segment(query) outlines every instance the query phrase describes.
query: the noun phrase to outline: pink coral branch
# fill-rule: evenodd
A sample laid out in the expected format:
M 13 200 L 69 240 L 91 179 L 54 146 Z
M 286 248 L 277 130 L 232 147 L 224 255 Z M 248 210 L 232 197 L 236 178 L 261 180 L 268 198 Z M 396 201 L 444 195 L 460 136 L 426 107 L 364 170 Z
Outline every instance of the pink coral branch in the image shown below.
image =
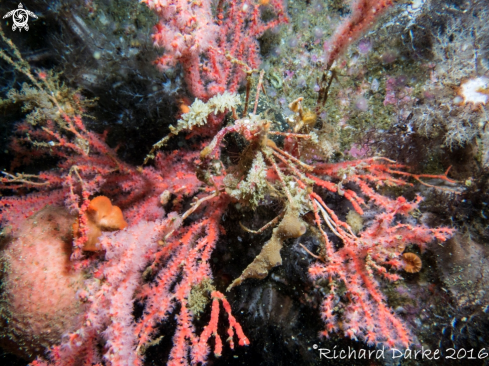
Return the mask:
M 344 20 L 342 24 L 338 27 L 336 31 L 328 42 L 330 46 L 329 45 L 328 55 L 326 61 L 326 69 L 329 70 L 337 58 L 346 51 L 347 47 L 357 40 L 368 29 L 373 26 L 380 16 L 384 14 L 386 10 L 390 8 L 393 4 L 393 0 L 356 0 L 351 4 L 352 14 Z
M 249 70 L 258 68 L 260 62 L 257 39 L 267 30 L 288 21 L 282 0 L 271 0 L 270 5 L 276 14 L 275 18 L 265 23 L 261 19 L 261 5 L 248 0 L 236 0 L 228 2 L 221 1 L 218 5 L 216 19 L 211 12 L 211 0 L 189 1 L 181 0 L 143 0 L 150 8 L 155 10 L 160 17 L 153 39 L 156 46 L 165 48 L 165 55 L 155 62 L 163 71 L 180 63 L 184 67 L 186 83 L 193 95 L 202 100 L 206 100 L 215 95 L 224 91 L 235 92 L 246 75 L 243 69 L 243 62 Z

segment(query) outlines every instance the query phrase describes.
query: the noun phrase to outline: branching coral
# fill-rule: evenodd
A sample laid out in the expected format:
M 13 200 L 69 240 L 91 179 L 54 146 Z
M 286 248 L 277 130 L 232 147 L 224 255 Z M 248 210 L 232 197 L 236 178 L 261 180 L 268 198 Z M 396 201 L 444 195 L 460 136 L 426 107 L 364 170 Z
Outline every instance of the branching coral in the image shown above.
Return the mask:
M 269 240 L 255 259 L 227 289 L 230 290 L 249 278 L 263 279 L 272 268 L 282 263 L 280 252 L 287 238 L 298 238 L 308 229 L 302 218 L 307 212 L 312 212 L 315 225 L 321 234 L 322 246 L 319 255 L 311 253 L 319 261 L 309 269 L 312 279 L 326 279 L 329 283 L 329 294 L 323 302 L 322 312 L 326 325 L 325 335 L 332 331 L 343 331 L 345 335 L 353 339 L 362 338 L 368 343 L 384 343 L 389 347 L 410 345 L 411 338 L 408 330 L 402 322 L 387 306 L 375 274 L 390 281 L 395 281 L 401 278 L 391 271 L 401 268 L 401 255 L 407 243 L 416 244 L 422 248 L 434 238 L 444 241 L 453 231 L 448 228 L 431 229 L 422 225 L 405 224 L 394 218 L 408 215 L 417 207 L 421 197 L 410 203 L 402 197 L 392 199 L 376 192 L 371 186 L 400 186 L 409 184 L 406 179 L 412 178 L 425 185 L 432 186 L 425 179 L 436 178 L 455 183 L 445 175 L 424 175 L 408 173 L 403 166 L 387 159 L 375 158 L 339 163 L 325 163 L 321 161 L 321 146 L 313 123 L 305 120 L 300 98 L 290 105 L 296 113 L 293 132 L 274 131 L 274 122 L 252 113 L 239 119 L 233 111 L 235 118 L 234 124 L 223 128 L 201 152 L 198 178 L 215 189 L 214 194 L 229 195 L 246 205 L 255 206 L 262 196 L 274 197 L 286 207 L 276 218 L 257 232 L 276 225 Z M 362 216 L 364 206 L 376 206 L 384 211 L 371 225 L 358 234 L 330 208 L 320 195 L 321 189 L 342 196 L 350 202 L 356 212 Z M 233 133 L 242 136 L 247 142 L 238 163 L 226 167 L 222 164 L 220 147 L 227 134 Z M 305 141 L 317 150 L 317 159 L 306 161 L 302 159 L 300 146 Z M 274 136 L 281 136 L 285 139 L 283 149 L 273 141 Z M 340 292 L 347 303 L 340 306 Z M 361 193 L 351 190 L 348 186 L 356 186 Z M 336 318 L 342 313 L 342 323 Z
M 385 344 L 389 347 L 409 345 L 412 339 L 409 329 L 389 307 L 381 289 L 381 280 L 395 281 L 401 278 L 394 272 L 402 267 L 401 254 L 408 243 L 423 247 L 432 239 L 445 240 L 453 231 L 448 228 L 432 228 L 402 220 L 419 205 L 420 197 L 411 202 L 402 197 L 394 199 L 378 192 L 378 187 L 410 185 L 410 179 L 431 187 L 425 179 L 436 178 L 453 183 L 446 175 L 425 175 L 408 173 L 405 167 L 390 160 L 377 157 L 355 161 L 327 162 L 334 145 L 334 139 L 328 140 L 327 130 L 316 128 L 314 114 L 303 109 L 301 97 L 291 103 L 290 133 L 277 130 L 275 121 L 257 115 L 259 92 L 264 76 L 260 75 L 253 112 L 239 117 L 235 107 L 240 99 L 233 94 L 219 107 L 212 98 L 209 102 L 195 101 L 171 135 L 205 124 L 210 114 L 231 109 L 234 121 L 219 131 L 200 153 L 185 151 L 155 155 L 155 167 L 135 168 L 124 164 L 102 139 L 86 129 L 80 115 L 60 104 L 55 94 L 52 100 L 61 117 L 42 126 L 38 141 L 52 141 L 52 154 L 60 157 L 59 170 L 46 177 L 42 192 L 27 199 L 9 198 L 0 200 L 2 222 L 21 222 L 29 213 L 26 208 L 29 201 L 40 205 L 52 200 L 59 205 L 64 202 L 78 214 L 81 230 L 86 229 L 89 220 L 95 220 L 99 210 L 89 199 L 93 194 L 105 193 L 117 198 L 116 204 L 122 208 L 129 226 L 123 230 L 102 234 L 100 246 L 105 252 L 79 261 L 86 237 L 75 238 L 73 260 L 87 271 L 86 287 L 76 295 L 87 307 L 83 323 L 78 330 L 68 335 L 61 345 L 52 347 L 49 356 L 52 363 L 64 365 L 103 363 L 109 365 L 142 364 L 146 349 L 158 342 L 159 326 L 173 316 L 177 319 L 168 364 L 205 363 L 210 351 L 208 340 L 212 335 L 215 339 L 214 353 L 218 357 L 222 351 L 222 342 L 217 329 L 220 302 L 228 315 L 228 345 L 233 348 L 235 334 L 241 346 L 249 344 L 224 295 L 213 288 L 210 259 L 220 235 L 226 235 L 220 221 L 230 201 L 235 200 L 254 209 L 268 196 L 280 203 L 283 208 L 273 220 L 259 230 L 253 231 L 242 226 L 244 230 L 257 233 L 273 227 L 271 236 L 255 259 L 227 289 L 231 290 L 250 278 L 265 278 L 274 267 L 282 263 L 281 251 L 288 239 L 301 237 L 311 227 L 321 244 L 317 253 L 305 250 L 318 261 L 309 268 L 309 276 L 327 292 L 320 311 L 326 326 L 324 336 L 336 330 L 353 339 L 361 339 L 370 344 Z M 375 220 L 363 229 L 354 229 L 333 209 L 328 196 L 345 201 L 360 216 L 366 207 L 376 208 L 379 212 Z M 221 144 L 231 133 L 245 143 L 237 163 L 222 161 Z M 211 319 L 201 332 L 194 326 L 194 319 L 210 297 L 212 302 Z M 27 176 L 10 174 L 3 181 L 3 187 L 32 187 L 38 184 Z M 26 69 L 22 69 L 41 93 L 48 87 Z M 195 199 L 189 208 L 184 211 L 182 201 L 185 196 Z M 143 310 L 139 318 L 134 315 L 134 301 L 138 301 Z M 176 212 L 167 214 L 164 207 L 174 195 L 172 206 Z M 16 207 L 16 212 L 7 214 L 5 208 Z M 248 98 L 243 109 L 247 111 Z
M 58 365 L 99 364 L 112 365 L 143 364 L 145 350 L 159 341 L 153 339 L 158 330 L 157 326 L 173 314 L 178 318 L 169 364 L 205 363 L 210 350 L 207 344 L 211 336 L 215 338 L 215 354 L 220 356 L 223 346 L 217 328 L 221 302 L 229 320 L 227 344 L 233 349 L 235 334 L 241 346 L 249 344 L 224 295 L 210 286 L 201 291 L 201 308 L 212 300 L 212 318 L 201 334 L 194 328 L 193 321 L 197 311 L 194 303 L 190 304 L 191 293 L 203 283 L 211 282 L 210 256 L 222 230 L 219 224 L 226 200 L 213 194 L 201 198 L 203 192 L 210 192 L 196 178 L 193 169 L 197 154 L 191 151 L 177 151 L 157 154 L 153 167 L 138 168 L 125 164 L 100 136 L 88 130 L 83 122 L 81 105 L 75 102 L 77 93 L 69 93 L 73 108 L 69 109 L 55 89 L 51 94 L 49 87 L 57 85 L 50 73 L 35 75 L 12 43 L 3 37 L 12 48 L 9 54 L 2 51 L 0 55 L 13 65 L 30 80 L 36 101 L 48 98 L 55 120 L 39 120 L 37 125 L 26 123 L 19 126 L 18 133 L 23 139 L 22 149 L 36 145 L 42 154 L 59 158 L 57 169 L 37 175 L 6 173 L 0 180 L 0 189 L 12 190 L 15 194 L 0 199 L 0 224 L 9 228 L 10 237 L 21 235 L 27 219 L 38 212 L 47 204 L 67 207 L 74 215 L 68 217 L 68 230 L 56 228 L 45 232 L 44 221 L 39 222 L 42 237 L 34 237 L 28 246 L 20 246 L 19 258 L 25 258 L 30 247 L 41 250 L 52 243 L 67 242 L 61 265 L 51 268 L 53 278 L 63 278 L 62 274 L 68 270 L 76 272 L 78 277 L 87 279 L 74 291 L 64 279 L 51 288 L 61 294 L 68 292 L 72 301 L 84 304 L 79 326 L 64 324 L 42 346 L 48 348 L 47 361 L 35 360 L 33 365 Z M 17 286 L 44 301 L 36 301 L 34 307 L 47 302 L 54 316 L 63 311 L 63 304 L 52 303 L 41 286 L 25 287 L 26 282 L 14 273 L 10 278 L 13 289 Z M 45 353 L 34 340 L 40 336 L 29 327 L 22 327 L 19 338 L 30 344 L 21 349 L 18 340 L 16 345 L 20 350 L 35 350 L 36 354 L 28 354 L 28 358 Z M 19 268 L 29 279 L 34 271 L 45 272 L 46 265 L 33 258 L 30 271 Z M 31 322 L 44 332 L 54 323 L 47 317 L 34 317 Z M 190 226 L 183 222 L 198 209 L 204 210 L 205 220 L 192 222 Z M 190 195 L 198 199 L 188 210 L 183 211 L 183 201 Z M 145 310 L 137 320 L 134 314 L 134 301 L 139 301 Z M 8 322 L 5 333 L 22 324 L 16 319 Z M 164 208 L 171 198 L 175 213 L 167 215 Z M 69 229 L 77 217 L 75 237 Z M 23 195 L 26 189 L 36 188 L 39 192 Z M 117 206 L 113 206 L 109 199 L 99 194 L 110 196 Z M 97 253 L 86 253 L 93 249 L 101 250 Z M 37 139 L 25 139 L 26 134 Z

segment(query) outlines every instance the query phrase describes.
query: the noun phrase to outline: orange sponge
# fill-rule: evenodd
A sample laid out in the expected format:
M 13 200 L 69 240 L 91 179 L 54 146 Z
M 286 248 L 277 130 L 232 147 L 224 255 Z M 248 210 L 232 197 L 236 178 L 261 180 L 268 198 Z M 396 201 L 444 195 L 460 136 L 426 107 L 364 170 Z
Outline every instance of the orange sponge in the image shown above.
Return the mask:
M 110 199 L 105 196 L 98 196 L 91 200 L 86 213 L 88 228 L 88 234 L 87 232 L 88 239 L 83 248 L 86 251 L 96 251 L 100 249 L 97 246 L 98 239 L 103 231 L 112 231 L 124 229 L 127 225 L 120 208 L 112 205 Z M 77 220 L 73 227 L 74 235 L 77 235 L 79 224 Z

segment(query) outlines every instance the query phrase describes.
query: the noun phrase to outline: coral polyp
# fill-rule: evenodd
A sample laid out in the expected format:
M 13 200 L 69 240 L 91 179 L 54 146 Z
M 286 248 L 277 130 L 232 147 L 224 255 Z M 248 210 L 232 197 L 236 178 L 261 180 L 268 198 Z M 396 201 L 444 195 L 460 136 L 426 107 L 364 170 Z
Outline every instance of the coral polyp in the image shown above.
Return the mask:
M 475 105 L 483 104 L 484 105 L 486 104 L 489 98 L 489 78 L 484 76 L 477 77 L 465 79 L 457 90 L 457 93 L 460 98 L 462 98 L 462 104 L 467 104 L 471 103 Z

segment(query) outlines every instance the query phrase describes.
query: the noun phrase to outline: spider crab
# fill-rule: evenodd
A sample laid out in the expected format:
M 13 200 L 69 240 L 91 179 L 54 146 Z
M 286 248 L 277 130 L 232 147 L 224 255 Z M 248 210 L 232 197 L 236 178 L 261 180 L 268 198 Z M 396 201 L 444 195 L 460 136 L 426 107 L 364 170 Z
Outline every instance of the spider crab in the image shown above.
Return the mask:
M 302 218 L 308 212 L 314 213 L 314 222 L 322 236 L 323 246 L 319 255 L 310 254 L 319 259 L 327 266 L 339 266 L 344 259 L 339 252 L 346 248 L 363 248 L 361 256 L 365 263 L 365 271 L 373 274 L 373 269 L 392 281 L 401 277 L 389 272 L 386 268 L 399 268 L 403 265 L 398 258 L 406 245 L 406 240 L 417 241 L 415 235 L 407 235 L 408 231 L 420 232 L 421 227 L 401 224 L 389 227 L 397 213 L 406 215 L 417 207 L 421 197 L 410 203 L 402 197 L 391 199 L 376 192 L 370 185 L 380 186 L 384 185 L 395 186 L 410 184 L 402 178 L 413 178 L 428 186 L 432 186 L 421 178 L 436 178 L 455 183 L 445 175 L 415 175 L 403 170 L 404 166 L 388 159 L 378 157 L 338 163 L 308 162 L 301 160 L 302 155 L 309 156 L 327 157 L 329 151 L 324 147 L 325 131 L 314 129 L 316 120 L 312 113 L 303 109 L 301 97 L 288 106 L 295 113 L 288 121 L 294 132 L 272 131 L 274 123 L 253 113 L 240 119 L 233 108 L 234 124 L 221 129 L 209 144 L 200 152 L 200 164 L 197 175 L 200 180 L 216 188 L 216 194 L 226 194 L 255 208 L 266 195 L 277 197 L 285 202 L 285 209 L 274 219 L 257 231 L 246 228 L 240 223 L 244 230 L 257 234 L 275 225 L 271 237 L 251 264 L 227 287 L 228 291 L 249 278 L 264 279 L 268 274 L 269 270 L 282 264 L 280 252 L 286 239 L 300 237 L 307 231 L 307 225 Z M 344 197 L 350 202 L 356 212 L 361 216 L 368 201 L 382 208 L 390 216 L 382 218 L 375 224 L 384 226 L 375 233 L 371 227 L 358 237 L 347 222 L 340 219 L 315 190 L 320 187 Z M 249 144 L 241 153 L 239 163 L 225 168 L 221 160 L 221 142 L 230 133 L 240 134 Z M 341 239 L 343 246 L 340 250 L 332 244 L 323 225 L 330 229 L 331 234 Z M 284 139 L 284 147 L 280 149 L 271 137 L 281 135 Z M 343 186 L 348 184 L 357 186 L 361 190 L 361 195 Z M 439 238 L 444 240 L 444 235 L 440 233 Z M 381 235 L 385 240 L 378 241 Z M 425 226 L 422 230 L 430 230 Z M 395 237 L 394 232 L 400 233 Z

